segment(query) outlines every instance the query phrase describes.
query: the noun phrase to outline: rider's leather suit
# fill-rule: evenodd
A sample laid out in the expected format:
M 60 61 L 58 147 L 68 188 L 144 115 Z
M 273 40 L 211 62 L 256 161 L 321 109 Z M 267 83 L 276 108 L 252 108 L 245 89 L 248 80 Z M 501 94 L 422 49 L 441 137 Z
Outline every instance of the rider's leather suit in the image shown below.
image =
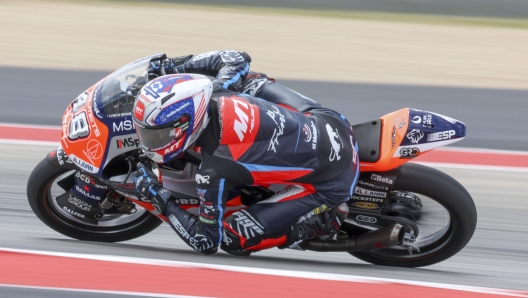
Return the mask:
M 305 218 L 331 208 L 335 208 L 348 200 L 357 181 L 359 170 L 357 147 L 350 124 L 342 115 L 259 74 L 248 74 L 250 58 L 247 54 L 234 51 L 215 51 L 193 56 L 174 58 L 173 72 L 199 73 L 217 77 L 209 108 L 210 122 L 193 149 L 202 154 L 202 162 L 196 175 L 197 189 L 201 203 L 198 216 L 191 214 L 179 207 L 173 199 L 166 203 L 164 214 L 169 220 L 172 227 L 184 241 L 197 251 L 213 253 L 219 245 L 228 249 L 252 251 L 285 244 L 289 228 Z M 240 194 L 239 187 L 250 185 L 268 186 L 272 184 L 282 184 L 285 188 L 272 197 L 235 212 L 226 207 L 226 201 Z M 226 221 L 221 220 L 227 215 Z

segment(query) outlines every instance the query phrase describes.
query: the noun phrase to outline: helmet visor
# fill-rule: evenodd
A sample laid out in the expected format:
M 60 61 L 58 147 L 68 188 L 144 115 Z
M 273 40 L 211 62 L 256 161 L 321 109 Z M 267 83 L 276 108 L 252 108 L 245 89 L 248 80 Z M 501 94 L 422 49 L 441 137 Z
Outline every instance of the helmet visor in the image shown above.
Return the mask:
M 187 114 L 170 124 L 156 127 L 141 127 L 136 124 L 136 131 L 138 135 L 141 145 L 145 148 L 150 151 L 158 151 L 171 144 L 172 141 L 185 137 L 186 133 L 189 128 L 189 123 L 190 115 Z

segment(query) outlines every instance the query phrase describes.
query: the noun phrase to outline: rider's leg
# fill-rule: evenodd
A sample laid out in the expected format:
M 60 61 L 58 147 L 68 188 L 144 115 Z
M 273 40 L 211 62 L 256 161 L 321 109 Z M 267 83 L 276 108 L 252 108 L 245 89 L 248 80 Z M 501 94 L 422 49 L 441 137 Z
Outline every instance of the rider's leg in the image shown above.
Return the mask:
M 273 247 L 287 247 L 301 240 L 312 238 L 317 235 L 328 235 L 338 231 L 348 212 L 348 208 L 344 201 L 330 200 L 321 193 L 303 193 L 304 189 L 293 185 L 285 191 L 278 194 L 269 199 L 234 213 L 224 220 L 224 231 L 222 249 L 233 254 L 249 255 L 245 252 L 256 251 Z
M 348 201 L 357 181 L 359 173 L 358 161 L 353 159 L 348 170 L 339 176 L 331 180 L 301 187 L 297 186 L 292 186 L 268 199 L 251 206 L 243 210 L 236 212 L 224 220 L 224 240 L 221 248 L 229 252 L 259 250 L 276 246 L 287 247 L 299 241 L 313 237 L 318 234 L 329 234 L 338 231 L 348 211 L 348 207 L 342 205 Z

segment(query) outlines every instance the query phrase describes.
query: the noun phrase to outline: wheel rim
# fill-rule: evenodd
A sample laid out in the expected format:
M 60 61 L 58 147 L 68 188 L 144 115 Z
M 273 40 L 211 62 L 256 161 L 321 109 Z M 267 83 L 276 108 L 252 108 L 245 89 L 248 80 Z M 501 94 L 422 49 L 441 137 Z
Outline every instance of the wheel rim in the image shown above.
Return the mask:
M 443 205 L 433 198 L 413 192 L 409 192 L 419 197 L 422 203 L 421 217 L 415 223 L 419 229 L 419 234 L 414 243 L 409 243 L 411 246 L 419 248 L 419 252 L 414 250 L 411 256 L 409 250 L 401 246 L 380 250 L 374 250 L 365 253 L 379 258 L 390 259 L 413 259 L 420 258 L 434 254 L 446 246 L 450 241 L 453 235 L 454 227 L 454 222 L 448 209 Z
M 47 185 L 43 194 L 45 197 L 45 205 L 51 213 L 55 215 L 54 217 L 63 224 L 71 227 L 77 230 L 81 230 L 92 233 L 113 233 L 120 232 L 132 229 L 141 224 L 149 216 L 149 212 L 147 210 L 136 204 L 136 208 L 137 212 L 129 215 L 125 214 L 119 215 L 105 215 L 99 220 L 98 225 L 93 224 L 82 221 L 74 216 L 63 210 L 58 204 L 56 200 L 57 197 L 67 192 L 59 186 L 57 182 L 75 172 L 74 170 L 60 173 L 53 178 L 51 180 Z

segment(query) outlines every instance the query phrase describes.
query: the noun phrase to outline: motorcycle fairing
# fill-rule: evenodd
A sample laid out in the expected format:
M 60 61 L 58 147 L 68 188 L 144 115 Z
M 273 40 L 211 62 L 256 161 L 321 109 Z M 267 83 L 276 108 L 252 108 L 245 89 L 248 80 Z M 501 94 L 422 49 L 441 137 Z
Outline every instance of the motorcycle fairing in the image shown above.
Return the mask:
M 360 170 L 363 172 L 382 172 L 396 168 L 404 163 L 425 153 L 430 150 L 462 140 L 466 134 L 466 128 L 465 124 L 455 119 L 432 112 L 406 108 L 388 114 L 381 117 L 381 128 L 375 125 L 367 129 L 375 130 L 379 129 L 380 133 L 379 148 L 379 157 L 377 160 L 367 159 L 361 160 L 361 156 L 365 156 L 360 147 Z M 363 135 L 371 137 L 377 133 L 366 132 L 359 133 L 358 143 L 361 144 Z M 369 139 L 369 146 L 374 146 L 378 143 Z
M 119 155 L 139 148 L 139 143 L 131 117 L 134 98 L 134 91 L 139 90 L 148 79 L 147 74 L 148 65 L 152 61 L 166 58 L 165 54 L 157 54 L 139 59 L 120 68 L 92 86 L 74 100 L 68 107 L 63 115 L 61 145 L 69 159 L 80 169 L 89 173 L 95 177 L 103 178 L 103 170 L 113 158 Z M 132 103 L 124 104 L 123 100 Z

